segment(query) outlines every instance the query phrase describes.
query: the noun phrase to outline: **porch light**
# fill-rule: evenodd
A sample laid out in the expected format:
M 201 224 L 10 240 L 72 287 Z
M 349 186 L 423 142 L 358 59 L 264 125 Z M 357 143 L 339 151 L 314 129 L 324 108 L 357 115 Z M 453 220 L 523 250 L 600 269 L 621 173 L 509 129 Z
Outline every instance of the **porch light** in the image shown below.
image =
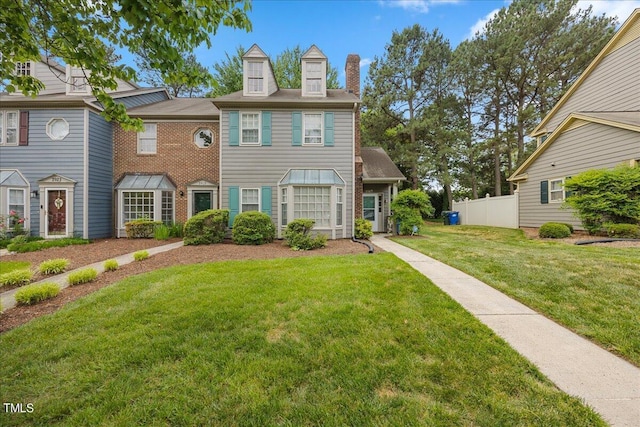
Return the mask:
M 30 194 L 31 198 L 38 198 L 39 195 L 39 191 L 37 190 L 32 190 Z

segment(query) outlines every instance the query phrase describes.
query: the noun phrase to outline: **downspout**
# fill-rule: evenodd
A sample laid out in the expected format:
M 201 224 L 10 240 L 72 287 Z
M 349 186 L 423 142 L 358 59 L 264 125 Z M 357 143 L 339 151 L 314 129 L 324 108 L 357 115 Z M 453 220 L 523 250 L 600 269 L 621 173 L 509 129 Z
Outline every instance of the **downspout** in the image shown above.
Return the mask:
M 368 253 L 374 253 L 374 249 L 372 244 L 369 242 L 364 240 L 356 239 L 355 236 L 352 236 L 352 240 L 353 242 L 362 244 L 368 247 L 369 249 Z

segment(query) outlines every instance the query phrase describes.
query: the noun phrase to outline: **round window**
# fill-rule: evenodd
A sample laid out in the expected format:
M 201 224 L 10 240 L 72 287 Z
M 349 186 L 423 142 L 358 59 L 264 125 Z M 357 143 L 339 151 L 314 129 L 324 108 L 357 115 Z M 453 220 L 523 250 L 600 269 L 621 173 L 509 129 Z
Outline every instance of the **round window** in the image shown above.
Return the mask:
M 200 128 L 195 132 L 194 137 L 194 142 L 198 147 L 203 148 L 209 147 L 213 142 L 213 134 L 211 130 L 204 128 Z
M 69 133 L 69 125 L 67 121 L 61 118 L 54 118 L 49 121 L 47 125 L 47 134 L 51 139 L 56 140 L 61 140 L 65 138 Z

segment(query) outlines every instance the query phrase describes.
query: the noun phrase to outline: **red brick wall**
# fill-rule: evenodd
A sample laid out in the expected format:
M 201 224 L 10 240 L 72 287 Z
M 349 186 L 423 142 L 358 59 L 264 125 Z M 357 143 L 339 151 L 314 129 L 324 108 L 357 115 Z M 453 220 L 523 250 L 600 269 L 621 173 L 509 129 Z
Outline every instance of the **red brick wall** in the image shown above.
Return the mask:
M 114 125 L 114 185 L 127 173 L 166 173 L 176 186 L 175 220 L 181 222 L 185 222 L 187 218 L 187 184 L 201 179 L 216 183 L 219 181 L 219 122 L 165 122 L 148 120 L 149 123 L 157 123 L 157 153 L 153 155 L 146 154 L 142 155 L 137 154 L 137 131 L 124 131 L 120 126 Z M 193 142 L 195 132 L 201 128 L 207 128 L 213 131 L 213 142 L 208 148 L 200 148 Z M 180 196 L 180 191 L 184 192 L 184 196 Z
M 356 179 L 354 193 L 355 200 L 354 213 L 354 218 L 362 218 L 362 204 L 363 186 L 361 177 L 363 172 L 362 165 L 362 160 L 360 156 L 361 150 L 360 110 L 358 109 L 355 114 L 355 133 L 354 137 L 355 143 L 355 152 L 354 167 Z M 346 84 L 346 89 L 360 98 L 360 57 L 356 54 L 348 54 L 345 68 Z

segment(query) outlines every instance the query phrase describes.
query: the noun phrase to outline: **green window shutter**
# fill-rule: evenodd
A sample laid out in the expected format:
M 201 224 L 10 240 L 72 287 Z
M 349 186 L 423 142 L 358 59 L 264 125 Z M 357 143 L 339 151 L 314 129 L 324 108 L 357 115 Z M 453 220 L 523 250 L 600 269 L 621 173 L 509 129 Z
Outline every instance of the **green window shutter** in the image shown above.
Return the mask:
M 540 203 L 543 204 L 548 204 L 549 202 L 549 192 L 548 194 L 549 182 L 547 181 L 541 181 L 540 184 Z
M 261 134 L 262 140 L 261 145 L 266 146 L 271 146 L 271 112 L 267 111 L 263 111 L 262 114 L 262 136 Z
M 292 146 L 302 146 L 302 112 L 292 112 Z
M 239 111 L 229 111 L 229 146 L 239 146 Z
M 272 214 L 272 188 L 269 186 L 263 186 L 261 189 L 261 211 L 271 216 Z
M 334 112 L 324 112 L 324 146 L 334 146 Z
M 229 218 L 229 227 L 232 227 L 235 216 L 239 213 L 240 191 L 238 186 L 230 186 L 229 189 L 229 209 L 230 213 Z

